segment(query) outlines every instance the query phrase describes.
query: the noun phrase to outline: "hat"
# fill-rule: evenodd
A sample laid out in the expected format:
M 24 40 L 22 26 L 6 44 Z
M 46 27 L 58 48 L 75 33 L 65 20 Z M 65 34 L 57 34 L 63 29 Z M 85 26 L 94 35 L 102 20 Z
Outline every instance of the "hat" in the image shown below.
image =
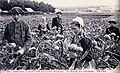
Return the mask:
M 117 24 L 117 21 L 114 19 L 110 19 L 109 18 L 108 23 L 112 23 Z
M 8 13 L 13 14 L 23 14 L 25 12 L 21 9 L 23 8 L 18 7 L 14 7 L 8 11 L 10 12 Z
M 84 24 L 84 21 L 81 17 L 77 17 L 73 19 L 71 20 L 73 21 L 77 21 L 83 28 Z
M 62 14 L 62 11 L 59 9 L 55 9 L 55 13 L 58 14 L 60 14 L 58 13 Z

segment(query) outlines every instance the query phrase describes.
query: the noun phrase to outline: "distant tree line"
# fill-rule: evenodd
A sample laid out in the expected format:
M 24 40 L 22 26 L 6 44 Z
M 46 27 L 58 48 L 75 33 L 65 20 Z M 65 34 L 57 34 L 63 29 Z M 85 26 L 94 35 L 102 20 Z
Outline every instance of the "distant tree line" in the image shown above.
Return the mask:
M 0 0 L 0 8 L 3 10 L 9 10 L 13 7 L 17 6 L 23 8 L 21 9 L 25 10 L 25 8 L 31 8 L 35 11 L 49 12 L 54 12 L 55 9 L 52 5 L 48 4 L 43 3 L 45 2 L 40 2 L 40 3 L 35 1 L 25 0 L 10 0 L 8 3 L 8 0 Z

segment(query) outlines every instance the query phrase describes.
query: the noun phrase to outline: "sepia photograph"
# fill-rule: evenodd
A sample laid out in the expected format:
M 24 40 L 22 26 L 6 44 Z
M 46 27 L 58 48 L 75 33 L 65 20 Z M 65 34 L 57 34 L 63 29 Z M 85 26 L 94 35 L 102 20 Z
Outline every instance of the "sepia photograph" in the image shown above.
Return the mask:
M 0 73 L 58 73 L 113 73 L 119 73 L 120 71 L 120 10 L 119 5 L 120 7 L 120 1 L 118 0 L 0 0 Z

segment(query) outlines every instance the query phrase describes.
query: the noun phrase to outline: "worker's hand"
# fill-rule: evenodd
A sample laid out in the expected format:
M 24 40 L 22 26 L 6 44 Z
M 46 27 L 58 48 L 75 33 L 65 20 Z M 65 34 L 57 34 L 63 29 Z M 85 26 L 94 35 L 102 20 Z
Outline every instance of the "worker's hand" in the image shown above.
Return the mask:
M 6 47 L 13 48 L 17 47 L 16 46 L 16 44 L 14 43 L 6 43 Z

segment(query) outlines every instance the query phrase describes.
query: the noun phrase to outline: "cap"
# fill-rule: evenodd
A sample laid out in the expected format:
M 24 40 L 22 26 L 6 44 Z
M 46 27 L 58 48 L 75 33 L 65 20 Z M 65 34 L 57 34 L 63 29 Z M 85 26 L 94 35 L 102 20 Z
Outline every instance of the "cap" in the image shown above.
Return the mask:
M 8 11 L 10 12 L 8 13 L 13 14 L 23 14 L 25 12 L 21 9 L 23 8 L 18 7 L 14 7 Z
M 117 21 L 114 19 L 110 19 L 109 18 L 108 23 L 112 23 L 117 24 Z
M 55 13 L 58 14 L 60 14 L 58 13 L 62 14 L 62 11 L 59 9 L 55 9 Z

